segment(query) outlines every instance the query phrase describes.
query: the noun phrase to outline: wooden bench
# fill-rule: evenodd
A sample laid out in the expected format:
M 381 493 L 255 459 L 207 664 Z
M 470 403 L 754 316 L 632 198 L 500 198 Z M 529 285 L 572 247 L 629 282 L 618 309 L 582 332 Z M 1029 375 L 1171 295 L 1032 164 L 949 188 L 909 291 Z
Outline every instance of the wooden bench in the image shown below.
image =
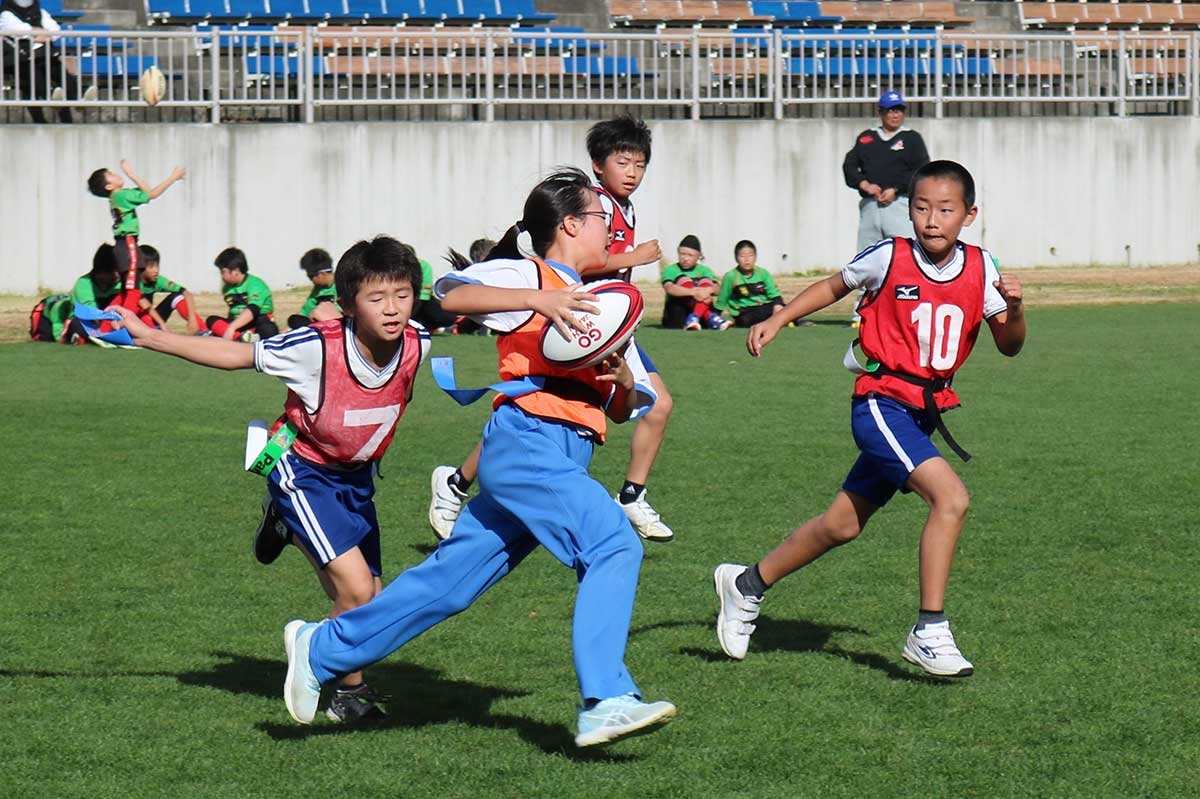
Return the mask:
M 1200 25 L 1200 5 L 1193 3 L 1150 2 L 1142 3 L 1122 3 L 1094 2 L 1090 3 L 1038 2 L 1020 3 L 1020 16 L 1023 27 L 1050 26 L 1054 27 L 1083 26 Z
M 774 17 L 755 14 L 750 0 L 611 0 L 609 11 L 612 18 L 635 23 L 695 23 L 714 22 L 719 23 L 742 22 L 754 22 L 765 23 L 773 21 Z
M 846 23 L 880 23 L 895 24 L 918 23 L 930 25 L 942 24 L 951 25 L 963 25 L 975 22 L 975 18 L 959 16 L 955 11 L 953 2 L 909 2 L 898 0 L 892 2 L 821 2 L 822 15 L 842 17 Z

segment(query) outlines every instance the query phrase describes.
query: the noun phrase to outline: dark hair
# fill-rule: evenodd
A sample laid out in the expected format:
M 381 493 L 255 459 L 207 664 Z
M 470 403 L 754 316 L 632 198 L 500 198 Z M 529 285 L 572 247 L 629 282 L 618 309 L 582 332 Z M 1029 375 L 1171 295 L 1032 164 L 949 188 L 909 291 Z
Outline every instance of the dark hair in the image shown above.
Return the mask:
M 87 181 L 87 187 L 91 194 L 103 198 L 110 196 L 110 192 L 106 189 L 108 168 L 101 168 L 94 171 L 89 177 Z
M 314 248 L 304 253 L 300 260 L 300 267 L 310 278 L 318 273 L 331 270 L 333 266 L 333 261 L 331 256 L 328 252 L 321 248 Z
M 909 183 L 908 192 L 910 198 L 915 196 L 917 186 L 920 181 L 929 178 L 947 178 L 957 181 L 962 188 L 963 199 L 965 207 L 969 209 L 974 206 L 976 197 L 975 182 L 969 171 L 959 163 L 948 160 L 935 160 L 927 163 L 918 169 L 913 175 Z
M 470 246 L 468 255 L 473 263 L 477 263 L 485 260 L 492 249 L 496 246 L 496 242 L 487 238 L 481 238 L 474 241 Z
M 106 290 L 112 287 L 118 281 L 118 265 L 116 259 L 114 246 L 108 243 L 99 245 L 93 255 L 92 266 L 89 277 L 96 286 Z
M 344 307 L 351 307 L 363 283 L 376 279 L 409 283 L 415 295 L 420 291 L 423 279 L 421 264 L 413 248 L 389 236 L 379 235 L 369 241 L 363 240 L 351 246 L 339 259 L 335 272 L 335 284 L 339 300 Z
M 214 265 L 223 269 L 231 269 L 240 271 L 244 274 L 248 273 L 248 265 L 246 257 L 243 251 L 236 247 L 228 247 L 220 252 L 216 257 L 214 261 Z
M 529 194 L 524 205 L 522 220 L 508 230 L 502 238 L 488 254 L 486 260 L 505 259 L 521 259 L 526 257 L 519 248 L 517 241 L 521 232 L 528 231 L 536 255 L 544 256 L 554 241 L 558 227 L 567 216 L 580 216 L 587 208 L 590 200 L 594 193 L 589 179 L 582 171 L 571 167 L 560 167 L 557 171 L 538 183 Z
M 651 132 L 644 122 L 629 115 L 622 115 L 613 119 L 598 123 L 590 128 L 586 140 L 587 150 L 592 161 L 597 164 L 602 164 L 611 154 L 623 152 L 639 153 L 644 156 L 647 166 L 650 162 L 652 137 Z
M 747 240 L 740 240 L 734 247 L 735 257 L 739 251 L 745 248 L 749 248 L 757 252 L 757 248 L 753 241 Z
M 150 244 L 139 245 L 140 263 L 140 270 L 144 270 L 145 266 L 151 263 L 158 264 L 160 261 L 160 254 L 158 250 Z

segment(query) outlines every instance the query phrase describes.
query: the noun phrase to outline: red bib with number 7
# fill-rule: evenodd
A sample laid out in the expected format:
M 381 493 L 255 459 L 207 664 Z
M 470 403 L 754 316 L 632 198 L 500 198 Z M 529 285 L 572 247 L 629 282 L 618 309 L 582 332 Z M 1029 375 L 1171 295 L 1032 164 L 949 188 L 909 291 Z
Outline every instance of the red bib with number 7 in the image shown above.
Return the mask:
M 324 352 L 320 401 L 316 412 L 309 413 L 298 396 L 289 390 L 285 405 L 285 414 L 300 430 L 291 452 L 309 461 L 321 465 L 356 465 L 381 458 L 392 440 L 396 425 L 406 406 L 412 384 L 421 361 L 421 347 L 417 329 L 409 323 L 403 331 L 398 367 L 386 384 L 374 389 L 368 388 L 359 382 L 348 366 L 347 347 L 356 346 L 347 332 L 341 318 L 310 325 L 320 333 Z
M 859 310 L 862 320 L 860 332 L 863 353 L 888 369 L 918 378 L 934 380 L 950 380 L 969 355 L 978 335 L 983 318 L 984 284 L 984 264 L 982 251 L 978 247 L 962 244 L 964 262 L 962 268 L 943 281 L 930 277 L 916 264 L 911 239 L 896 237 L 894 241 L 892 259 L 882 287 L 865 299 Z M 853 393 L 857 397 L 873 392 L 890 397 L 914 408 L 924 408 L 921 387 L 889 375 L 877 375 L 868 372 L 858 375 Z M 960 400 L 949 385 L 935 393 L 935 401 L 940 411 L 957 407 Z

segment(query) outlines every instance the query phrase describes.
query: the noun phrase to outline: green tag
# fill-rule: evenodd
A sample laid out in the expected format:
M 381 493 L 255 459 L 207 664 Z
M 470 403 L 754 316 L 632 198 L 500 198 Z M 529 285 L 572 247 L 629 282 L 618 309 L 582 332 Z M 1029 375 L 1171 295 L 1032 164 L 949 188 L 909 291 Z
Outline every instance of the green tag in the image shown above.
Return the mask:
M 272 472 L 281 457 L 293 445 L 299 430 L 290 419 L 284 424 L 268 439 L 267 443 L 246 471 L 265 476 Z

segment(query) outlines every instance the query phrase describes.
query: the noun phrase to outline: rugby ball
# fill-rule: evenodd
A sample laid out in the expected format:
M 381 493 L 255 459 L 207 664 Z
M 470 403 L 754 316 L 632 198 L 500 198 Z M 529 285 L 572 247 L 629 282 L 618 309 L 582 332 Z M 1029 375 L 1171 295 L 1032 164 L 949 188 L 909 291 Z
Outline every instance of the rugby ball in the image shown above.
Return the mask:
M 607 357 L 625 346 L 633 335 L 643 315 L 644 305 L 640 291 L 632 284 L 619 280 L 605 280 L 585 285 L 583 290 L 595 296 L 599 313 L 577 312 L 576 316 L 585 328 L 583 332 L 572 329 L 570 339 L 564 337 L 555 325 L 548 325 L 542 334 L 541 351 L 543 358 L 550 363 L 566 369 L 580 369 L 597 366 Z
M 157 67 L 151 66 L 143 72 L 140 78 L 140 87 L 142 99 L 150 106 L 157 105 L 167 94 L 167 84 L 165 76 Z

